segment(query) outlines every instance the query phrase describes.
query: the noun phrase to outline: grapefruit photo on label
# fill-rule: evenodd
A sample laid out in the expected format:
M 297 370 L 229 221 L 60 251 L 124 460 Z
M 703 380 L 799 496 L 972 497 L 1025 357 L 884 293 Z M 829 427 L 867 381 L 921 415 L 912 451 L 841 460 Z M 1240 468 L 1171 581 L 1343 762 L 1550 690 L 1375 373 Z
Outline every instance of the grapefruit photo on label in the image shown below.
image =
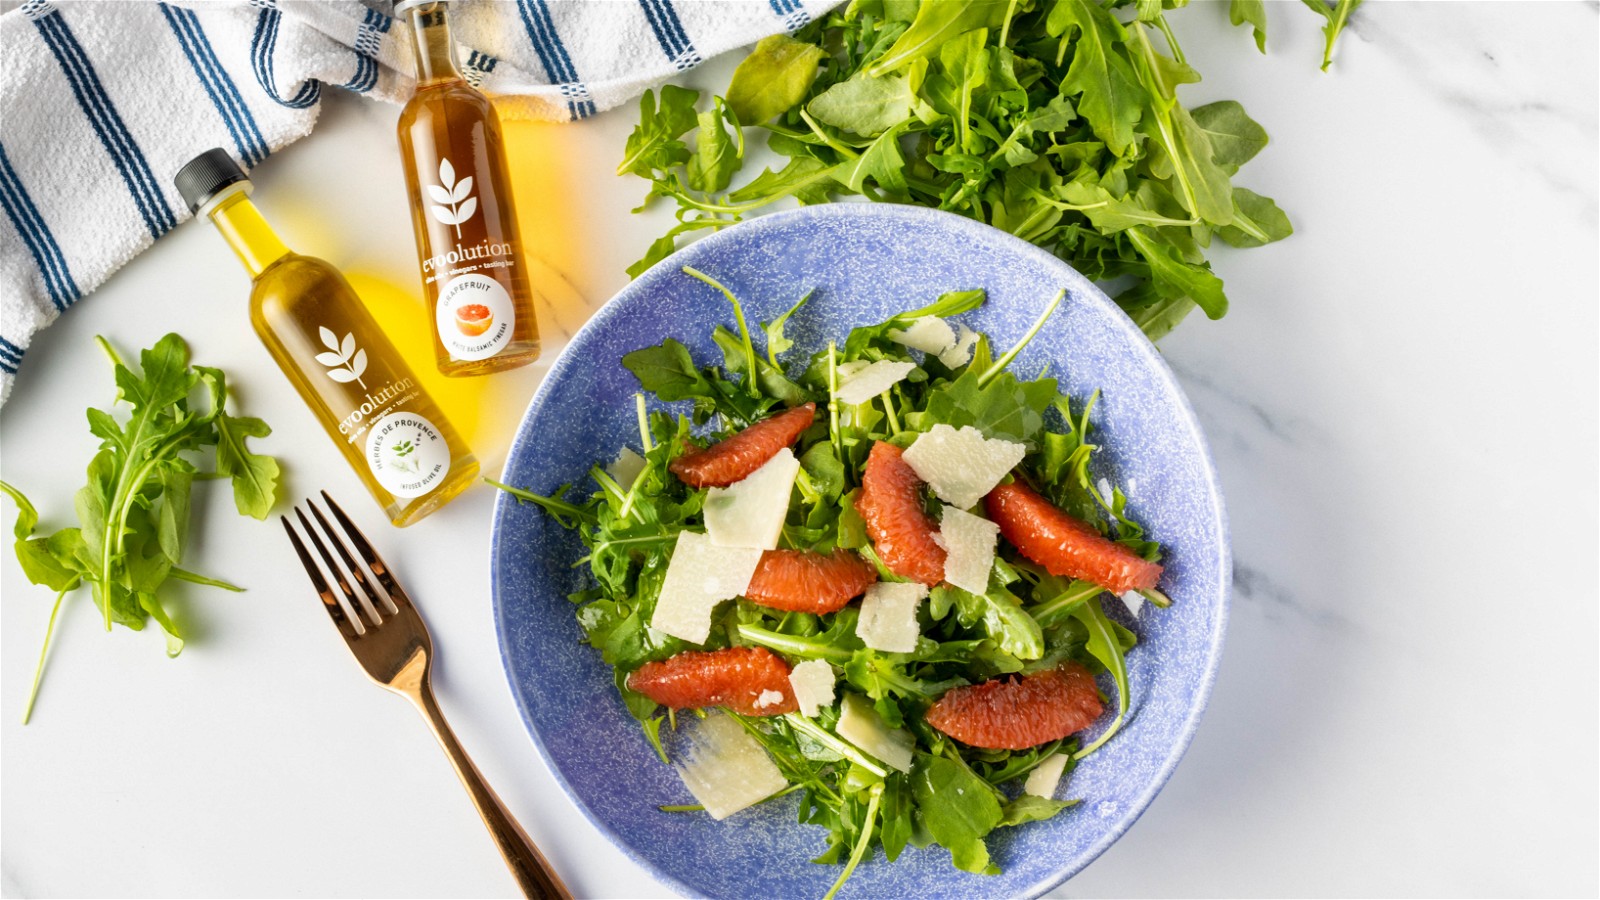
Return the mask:
M 455 319 L 458 330 L 467 337 L 476 337 L 485 333 L 492 324 L 494 318 L 490 309 L 482 304 L 467 304 L 458 308 L 455 312 Z

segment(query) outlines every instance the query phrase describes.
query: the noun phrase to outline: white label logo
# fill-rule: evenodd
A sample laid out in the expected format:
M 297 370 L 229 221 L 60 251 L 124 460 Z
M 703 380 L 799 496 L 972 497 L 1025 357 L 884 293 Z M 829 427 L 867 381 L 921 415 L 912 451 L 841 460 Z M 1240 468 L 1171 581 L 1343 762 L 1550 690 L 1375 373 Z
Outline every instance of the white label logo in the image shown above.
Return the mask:
M 319 327 L 319 335 L 327 350 L 316 355 L 315 359 L 330 370 L 326 373 L 333 380 L 340 383 L 357 382 L 364 390 L 366 386 L 361 378 L 367 367 L 367 356 L 365 350 L 358 349 L 351 333 L 347 333 L 341 341 L 328 327 Z
M 440 185 L 427 185 L 428 195 L 437 204 L 429 207 L 430 213 L 441 223 L 455 227 L 457 241 L 461 238 L 459 225 L 470 219 L 477 209 L 477 197 L 470 196 L 474 177 L 468 176 L 456 183 L 454 167 L 447 158 L 441 158 L 438 172 Z
M 404 498 L 422 496 L 438 486 L 450 469 L 451 458 L 448 445 L 431 421 L 415 413 L 397 412 L 384 416 L 372 424 L 366 443 L 366 456 L 369 467 L 378 482 L 393 495 Z

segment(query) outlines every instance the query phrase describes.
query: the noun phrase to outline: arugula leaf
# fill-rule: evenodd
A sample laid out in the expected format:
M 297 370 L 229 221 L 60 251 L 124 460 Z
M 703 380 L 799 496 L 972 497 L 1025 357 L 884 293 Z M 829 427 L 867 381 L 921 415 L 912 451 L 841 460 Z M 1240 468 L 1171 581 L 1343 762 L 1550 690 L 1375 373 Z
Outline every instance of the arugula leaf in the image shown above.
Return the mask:
M 1242 105 L 1235 101 L 1225 100 L 1204 105 L 1190 111 L 1193 120 L 1205 133 L 1210 144 L 1215 162 L 1229 175 L 1235 174 L 1239 168 L 1257 155 L 1268 144 L 1268 136 L 1265 130 L 1247 115 Z
M 689 161 L 689 153 L 681 137 L 696 125 L 697 118 L 694 107 L 700 92 L 666 83 L 661 89 L 659 110 L 654 92 L 647 90 L 640 100 L 640 122 L 628 138 L 623 159 L 617 167 L 617 175 L 629 173 L 649 177 L 652 169 L 665 169 Z
M 694 189 L 709 192 L 720 192 L 727 188 L 734 173 L 742 163 L 744 148 L 743 132 L 738 119 L 721 98 L 714 98 L 713 107 L 699 113 L 695 154 L 688 160 L 687 179 L 689 186 Z M 731 136 L 727 129 L 730 124 L 733 130 Z
M 1098 597 L 1073 608 L 1071 615 L 1086 628 L 1088 636 L 1086 650 L 1112 675 L 1117 694 L 1117 718 L 1094 742 L 1075 754 L 1073 759 L 1082 759 L 1104 745 L 1122 726 L 1129 711 L 1129 688 L 1123 647 L 1118 627 L 1106 617 Z
M 912 777 L 912 791 L 917 803 L 917 822 L 935 841 L 950 851 L 953 863 L 959 870 L 982 874 L 999 874 L 999 869 L 991 863 L 983 838 L 1002 822 L 1004 817 L 999 799 L 991 786 L 960 761 L 919 752 L 915 756 Z
M 1117 49 L 1125 42 L 1126 32 L 1107 10 L 1088 0 L 1058 0 L 1050 10 L 1046 28 L 1051 37 L 1061 37 L 1063 52 L 1067 46 L 1066 34 L 1070 28 L 1077 28 L 1079 36 L 1072 44 L 1072 61 L 1061 83 L 1064 93 L 1078 95 L 1077 108 L 1093 126 L 1094 132 L 1114 154 L 1124 156 L 1134 141 L 1134 127 L 1139 122 L 1147 95 L 1125 54 Z
M 1013 826 L 1031 822 L 1047 820 L 1062 810 L 1078 804 L 1078 800 L 1058 800 L 1026 794 L 1022 794 L 1006 803 L 1002 810 L 1002 819 L 998 826 Z
M 907 119 L 913 97 L 907 75 L 890 75 L 875 77 L 863 71 L 846 80 L 833 85 L 808 102 L 806 109 L 820 122 L 867 137 L 878 135 Z
M 958 378 L 930 390 L 925 410 L 913 416 L 916 430 L 927 430 L 937 423 L 954 427 L 973 426 L 990 438 L 1002 438 L 1032 445 L 1044 429 L 1044 412 L 1049 409 L 1057 394 L 1057 381 L 1048 377 L 1024 383 L 1008 372 L 1003 372 L 981 387 L 981 376 L 972 365 Z
M 992 585 L 986 594 L 978 595 L 948 584 L 941 584 L 933 590 L 946 593 L 963 624 L 970 626 L 979 624 L 1001 650 L 1020 660 L 1038 660 L 1044 653 L 1045 640 L 1041 626 L 1021 605 L 1020 599 L 1002 585 Z
M 1231 24 L 1236 26 L 1248 23 L 1252 28 L 1255 42 L 1259 52 L 1265 54 L 1267 37 L 1266 22 L 1266 13 L 1264 0 L 1229 0 L 1229 19 Z
M 15 551 L 28 580 L 58 591 L 23 721 L 31 716 L 59 609 L 68 593 L 87 581 L 108 631 L 114 623 L 139 631 L 153 618 L 165 633 L 169 657 L 179 654 L 184 638 L 160 598 L 168 577 L 238 591 L 234 585 L 177 568 L 188 535 L 192 487 L 197 470 L 189 454 L 214 445 L 214 473 L 231 479 L 236 508 L 243 514 L 264 519 L 275 501 L 279 468 L 274 459 L 251 452 L 246 440 L 267 435 L 270 430 L 260 419 L 228 415 L 226 378 L 220 370 L 190 365 L 188 346 L 177 334 L 168 334 L 140 354 L 139 372 L 126 365 L 103 337 L 96 339 L 112 363 L 118 398 L 131 406 L 127 423 L 120 423 L 108 410 L 90 409 L 86 415 L 91 433 L 101 439 L 100 449 L 87 465 L 86 483 L 73 498 L 80 527 L 61 529 L 46 538 L 31 537 L 39 519 L 37 511 L 17 489 L 0 481 L 0 487 L 19 504 Z M 203 384 L 210 408 L 191 404 L 190 394 Z
M 271 429 L 263 420 L 253 417 L 235 417 L 220 411 L 215 420 L 217 443 L 216 474 L 231 478 L 236 507 L 239 513 L 261 520 L 266 518 L 275 502 L 280 469 L 276 460 L 271 457 L 253 453 L 246 446 L 246 438 L 264 438 L 271 434 Z
M 921 4 L 912 23 L 878 61 L 864 71 L 875 77 L 895 71 L 917 59 L 936 54 L 947 40 L 974 29 L 998 27 L 1007 14 L 1008 0 L 938 0 Z
M 797 104 L 804 97 L 817 76 L 818 66 L 825 54 L 821 48 L 781 33 L 762 39 L 736 69 L 726 95 L 729 107 L 741 122 L 754 125 L 766 122 Z
M 1210 271 L 1209 265 L 1192 263 L 1182 258 L 1178 247 L 1167 234 L 1144 227 L 1129 228 L 1126 234 L 1148 263 L 1157 289 L 1162 295 L 1172 299 L 1189 298 L 1213 319 L 1221 318 L 1226 312 L 1228 303 L 1221 280 Z
M 669 402 L 674 401 L 712 397 L 716 395 L 709 383 L 696 367 L 686 347 L 674 339 L 668 337 L 659 345 L 632 351 L 621 358 L 622 365 L 635 375 L 643 389 Z
M 1288 237 L 1293 233 L 1293 228 L 1286 214 L 1270 199 L 1242 187 L 1233 187 L 1233 200 L 1235 208 L 1234 221 L 1232 225 L 1218 229 L 1217 235 L 1232 246 L 1241 248 L 1259 246 Z

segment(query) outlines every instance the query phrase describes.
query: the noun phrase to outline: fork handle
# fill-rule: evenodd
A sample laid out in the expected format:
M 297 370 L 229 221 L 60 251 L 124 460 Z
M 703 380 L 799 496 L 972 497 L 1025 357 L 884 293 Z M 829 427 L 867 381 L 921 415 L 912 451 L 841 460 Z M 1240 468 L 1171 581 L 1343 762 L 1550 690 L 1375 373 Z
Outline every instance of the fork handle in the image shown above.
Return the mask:
M 425 681 L 406 693 L 426 719 L 461 780 L 525 897 L 540 900 L 572 900 L 571 893 L 480 773 L 453 733 L 436 701 L 431 686 Z

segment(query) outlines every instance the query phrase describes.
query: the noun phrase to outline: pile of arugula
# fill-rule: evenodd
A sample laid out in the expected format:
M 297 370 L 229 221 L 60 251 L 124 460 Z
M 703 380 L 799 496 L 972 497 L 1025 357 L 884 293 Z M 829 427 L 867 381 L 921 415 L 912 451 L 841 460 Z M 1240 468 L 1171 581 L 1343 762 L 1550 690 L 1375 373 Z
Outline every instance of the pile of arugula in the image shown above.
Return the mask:
M 228 415 L 226 377 L 220 369 L 190 365 L 188 347 L 179 335 L 168 334 L 140 355 L 141 373 L 135 373 L 103 338 L 96 339 L 113 364 L 118 399 L 132 406 L 128 421 L 121 425 L 107 410 L 87 409 L 90 431 L 103 442 L 88 467 L 88 483 L 73 498 L 80 527 L 63 528 L 45 538 L 33 536 L 40 518 L 34 505 L 12 485 L 0 481 L 0 488 L 18 504 L 15 551 L 25 577 L 57 592 L 23 720 L 30 718 L 58 614 L 66 595 L 87 582 L 109 632 L 114 623 L 141 631 L 152 617 L 165 632 L 168 656 L 177 656 L 185 644 L 180 629 L 157 596 L 168 578 L 237 591 L 242 588 L 179 567 L 189 526 L 192 485 L 196 479 L 229 478 L 239 513 L 264 520 L 274 503 L 280 467 L 273 458 L 250 452 L 245 441 L 269 435 L 270 429 L 261 419 Z M 194 452 L 214 447 L 212 472 L 201 472 L 191 459 Z M 191 404 L 191 393 L 204 395 L 205 405 Z
M 904 447 L 935 424 L 976 427 L 987 436 L 1025 443 L 1030 450 L 1020 470 L 1055 503 L 1152 560 L 1160 550 L 1127 515 L 1121 491 L 1104 496 L 1090 480 L 1090 401 L 1077 406 L 1049 376 L 1023 381 L 1007 369 L 1021 343 L 996 360 L 986 338 L 979 338 L 970 362 L 952 370 L 932 355 L 920 360 L 890 336 L 922 315 L 957 316 L 984 303 L 983 291 L 949 292 L 928 306 L 849 333 L 845 341 L 815 353 L 801 372 L 784 365 L 786 322 L 807 302 L 805 297 L 772 322 L 760 323 L 766 347 L 759 353 L 739 300 L 716 281 L 687 267 L 684 271 L 722 291 L 732 307 L 738 331 L 717 325 L 712 336 L 723 357 L 719 365 L 699 366 L 684 345 L 673 339 L 626 355 L 622 362 L 657 399 L 691 403 L 690 416 L 647 411 L 643 393 L 637 399 L 645 465 L 634 481 L 622 485 L 597 463 L 587 474 L 598 488 L 585 499 L 570 499 L 571 483 L 546 496 L 491 482 L 580 532 L 595 585 L 572 595 L 586 639 L 614 669 L 616 687 L 662 761 L 668 761 L 660 729 L 674 717 L 626 686 L 627 675 L 643 664 L 698 647 L 648 628 L 679 532 L 704 530 L 705 490 L 691 489 L 669 472 L 670 461 L 703 444 L 692 428 L 711 422 L 710 437 L 724 437 L 782 408 L 812 402 L 829 410 L 799 440 L 801 466 L 780 546 L 825 552 L 849 547 L 875 563 L 883 581 L 902 581 L 877 560 L 854 504 L 867 454 L 878 439 Z M 963 871 L 996 873 L 983 838 L 996 828 L 1049 818 L 1074 802 L 1017 794 L 1014 782 L 1057 751 L 1079 760 L 1111 738 L 1128 713 L 1126 654 L 1136 635 L 1106 615 L 1097 585 L 1053 576 L 1006 548 L 997 557 L 988 591 L 979 595 L 945 584 L 934 588 L 922 614 L 923 635 L 913 653 L 886 653 L 867 648 L 856 635 L 857 607 L 821 616 L 772 610 L 740 598 L 719 607 L 706 648 L 762 645 L 793 663 L 823 658 L 843 673 L 841 688 L 869 697 L 888 726 L 909 728 L 917 740 L 912 773 L 888 770 L 833 733 L 839 713 L 738 719 L 770 754 L 801 798 L 799 820 L 826 828 L 830 842 L 816 863 L 846 862 L 835 892 L 874 845 L 892 862 L 907 845 L 940 844 Z M 924 723 L 923 711 L 946 690 L 998 676 L 1053 667 L 1068 658 L 1110 676 L 1116 692 L 1116 720 L 1087 748 L 1070 739 L 1016 752 L 977 749 L 958 744 Z M 881 359 L 916 363 L 908 378 L 865 405 L 830 403 L 842 364 Z
M 1237 171 L 1267 144 L 1267 133 L 1234 101 L 1220 101 L 1189 110 L 1176 97 L 1179 85 L 1200 81 L 1179 47 L 1164 13 L 1184 0 L 854 0 L 796 33 L 765 38 L 738 67 L 724 96 L 697 113 L 698 92 L 671 85 L 642 97 L 640 119 L 617 170 L 651 180 L 650 195 L 675 201 L 678 222 L 627 271 L 635 276 L 674 250 L 680 237 L 729 225 L 788 196 L 808 205 L 847 195 L 932 207 L 974 218 L 1047 248 L 1091 278 L 1125 285 L 1115 298 L 1153 340 L 1167 333 L 1197 306 L 1213 319 L 1224 315 L 1229 300 L 1204 255 L 1214 237 L 1239 248 L 1259 246 L 1291 235 L 1290 220 L 1271 200 L 1231 181 Z M 729 190 L 746 157 L 745 128 L 765 129 L 769 148 L 789 161 Z M 1356 0 L 1304 0 L 1327 19 L 1324 69 Z M 1266 17 L 1262 0 L 1233 0 L 1229 13 L 1235 24 L 1249 23 L 1264 52 Z

